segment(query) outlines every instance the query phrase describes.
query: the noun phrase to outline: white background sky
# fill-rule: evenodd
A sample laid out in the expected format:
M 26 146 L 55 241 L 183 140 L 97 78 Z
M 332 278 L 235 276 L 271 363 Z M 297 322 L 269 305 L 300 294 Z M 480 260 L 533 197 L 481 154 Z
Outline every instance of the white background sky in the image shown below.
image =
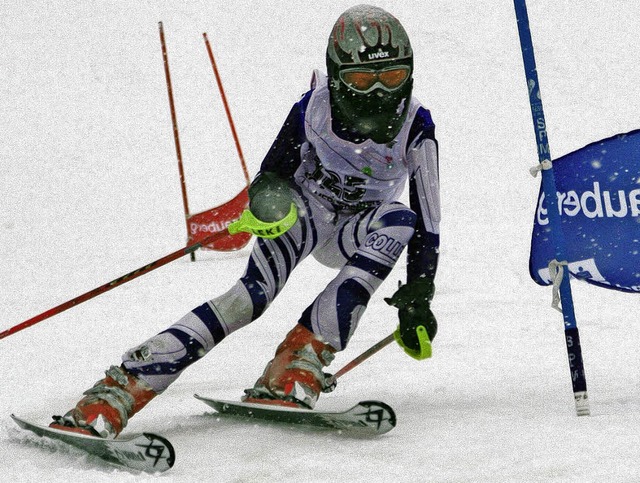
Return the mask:
M 415 94 L 432 112 L 440 145 L 443 211 L 441 260 L 433 309 L 441 324 L 432 359 L 417 363 L 392 346 L 341 379 L 337 391 L 322 398 L 318 407 L 337 409 L 361 399 L 382 399 L 398 412 L 398 427 L 383 437 L 369 440 L 207 417 L 208 410 L 192 393 L 236 399 L 257 378 L 281 339 L 333 274 L 311 260 L 298 269 L 284 292 L 260 321 L 233 335 L 133 419 L 128 431 L 157 431 L 172 440 L 178 454 L 175 468 L 159 477 L 165 481 L 517 481 L 639 481 L 638 297 L 573 283 L 593 416 L 575 417 L 560 314 L 550 309 L 550 290 L 536 286 L 528 276 L 529 237 L 539 183 L 527 174 L 537 159 L 512 2 L 477 1 L 377 2 L 400 18 L 411 37 L 415 53 Z M 0 316 L 0 329 L 5 329 L 184 246 L 186 236 L 157 25 L 163 20 L 168 46 L 191 206 L 194 213 L 226 201 L 243 187 L 243 178 L 201 36 L 207 31 L 219 65 L 250 171 L 254 174 L 292 104 L 306 90 L 313 67 L 324 69 L 324 49 L 333 21 L 353 3 L 341 1 L 293 4 L 289 2 L 60 1 L 4 2 L 0 7 L 0 190 Z M 42 423 L 72 407 L 82 394 L 126 350 L 166 327 L 192 308 L 227 289 L 243 271 L 249 251 L 228 254 L 203 253 L 195 264 L 182 259 L 0 342 L 0 456 L 6 481 L 150 481 L 152 477 L 115 470 L 59 445 L 45 445 L 18 430 L 8 416 L 13 412 Z M 552 155 L 559 156 L 599 139 L 638 128 L 637 23 L 640 4 L 630 1 L 610 2 L 531 0 L 529 8 Z M 396 313 L 382 301 L 405 275 L 401 263 L 373 299 L 349 347 L 334 361 L 334 371 L 394 329 Z

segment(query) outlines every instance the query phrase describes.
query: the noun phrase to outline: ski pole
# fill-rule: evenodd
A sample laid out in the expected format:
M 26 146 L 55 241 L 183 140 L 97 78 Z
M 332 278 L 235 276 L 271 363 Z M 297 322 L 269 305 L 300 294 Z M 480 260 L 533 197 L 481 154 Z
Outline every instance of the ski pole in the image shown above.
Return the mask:
M 526 4 L 526 0 L 514 0 L 521 49 L 528 87 L 531 112 L 536 137 L 539 162 L 542 167 L 542 186 L 548 205 L 549 220 L 555 247 L 556 263 L 564 264 L 567 259 L 566 255 L 567 251 L 561 224 L 561 218 L 557 205 L 556 187 L 546 129 L 546 125 L 542 103 L 532 40 Z M 577 415 L 581 416 L 590 414 L 586 380 L 578 329 L 575 316 L 568 267 L 563 270 L 560 292 L 565 331 L 565 339 Z
M 116 279 L 46 311 L 15 326 L 0 333 L 0 339 L 7 337 L 64 311 L 132 280 L 155 269 L 167 264 L 185 255 L 191 254 L 203 246 L 213 242 L 218 239 L 229 235 L 228 228 L 212 234 L 196 243 L 176 251 L 126 274 Z
M 333 375 L 329 375 L 325 380 L 325 387 L 324 392 L 331 392 L 336 387 L 337 379 L 347 373 L 385 347 L 395 340 L 394 333 L 392 333 L 371 347 L 348 363 Z
M 163 27 L 163 23 L 159 21 L 159 31 L 164 67 L 165 77 L 168 95 L 175 147 L 178 165 L 179 176 L 183 202 L 183 206 L 187 228 L 187 233 L 189 233 L 189 221 L 190 211 L 188 201 L 185 176 L 180 142 L 178 125 L 173 93 L 166 42 Z M 193 251 L 190 255 L 192 263 L 195 261 L 195 254 Z

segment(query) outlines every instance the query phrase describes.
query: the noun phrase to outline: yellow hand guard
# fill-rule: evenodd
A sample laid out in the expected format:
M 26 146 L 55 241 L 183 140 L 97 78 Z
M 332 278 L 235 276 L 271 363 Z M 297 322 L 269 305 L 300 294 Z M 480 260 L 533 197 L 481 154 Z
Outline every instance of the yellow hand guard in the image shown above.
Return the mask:
M 406 354 L 417 360 L 423 360 L 432 356 L 432 346 L 426 328 L 421 325 L 416 328 L 416 331 L 420 347 L 419 350 L 414 350 L 407 347 L 403 342 L 400 335 L 400 327 L 393 334 L 396 341 L 404 350 Z
M 240 218 L 228 226 L 228 230 L 231 235 L 241 232 L 248 232 L 258 237 L 270 239 L 277 238 L 291 228 L 296 222 L 298 218 L 296 205 L 292 202 L 289 213 L 282 219 L 274 222 L 264 222 L 255 217 L 250 210 L 244 210 Z

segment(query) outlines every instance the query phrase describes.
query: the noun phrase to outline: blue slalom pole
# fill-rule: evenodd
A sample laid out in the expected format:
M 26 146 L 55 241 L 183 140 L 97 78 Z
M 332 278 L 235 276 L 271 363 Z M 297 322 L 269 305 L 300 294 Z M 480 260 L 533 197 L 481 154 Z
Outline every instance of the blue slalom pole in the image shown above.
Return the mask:
M 526 4 L 526 0 L 514 0 L 514 4 L 526 78 L 529 92 L 530 104 L 536 140 L 539 161 L 542 169 L 542 187 L 548 209 L 549 225 L 554 243 L 556 260 L 560 262 L 567 262 L 566 247 L 561 225 L 561 216 L 558 210 L 555 179 L 551 165 L 551 158 L 542 103 Z M 590 414 L 588 395 L 580 341 L 574 310 L 568 267 L 565 265 L 559 290 L 565 329 L 565 337 L 577 414 L 581 416 Z

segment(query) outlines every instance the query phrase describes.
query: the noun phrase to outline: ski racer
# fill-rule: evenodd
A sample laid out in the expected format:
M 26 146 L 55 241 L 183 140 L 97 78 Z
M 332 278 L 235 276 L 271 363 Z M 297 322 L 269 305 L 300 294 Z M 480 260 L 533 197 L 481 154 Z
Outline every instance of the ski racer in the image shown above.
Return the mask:
M 298 319 L 253 387 L 246 390 L 242 400 L 312 409 L 325 385 L 324 367 L 330 364 L 336 352 L 345 349 L 370 299 L 407 248 L 407 281 L 386 301 L 399 310 L 399 325 L 395 333 L 396 342 L 415 359 L 429 358 L 438 324 L 430 308 L 438 259 L 440 210 L 437 142 L 430 113 L 413 96 L 413 52 L 406 31 L 395 17 L 378 7 L 359 5 L 346 10 L 333 26 L 326 52 L 327 76 L 315 70 L 310 90 L 293 106 L 249 190 L 250 204 L 240 220 L 246 230 L 257 235 L 245 272 L 230 290 L 192 310 L 170 327 L 123 354 L 122 363 L 107 370 L 106 377 L 87 390 L 77 405 L 63 416 L 54 416 L 53 427 L 114 439 L 127 424 L 128 419 L 165 390 L 192 364 L 200 359 L 227 336 L 260 317 L 282 289 L 297 265 L 310 255 L 324 265 L 337 269 L 337 274 Z M 409 180 L 409 207 L 398 201 Z

